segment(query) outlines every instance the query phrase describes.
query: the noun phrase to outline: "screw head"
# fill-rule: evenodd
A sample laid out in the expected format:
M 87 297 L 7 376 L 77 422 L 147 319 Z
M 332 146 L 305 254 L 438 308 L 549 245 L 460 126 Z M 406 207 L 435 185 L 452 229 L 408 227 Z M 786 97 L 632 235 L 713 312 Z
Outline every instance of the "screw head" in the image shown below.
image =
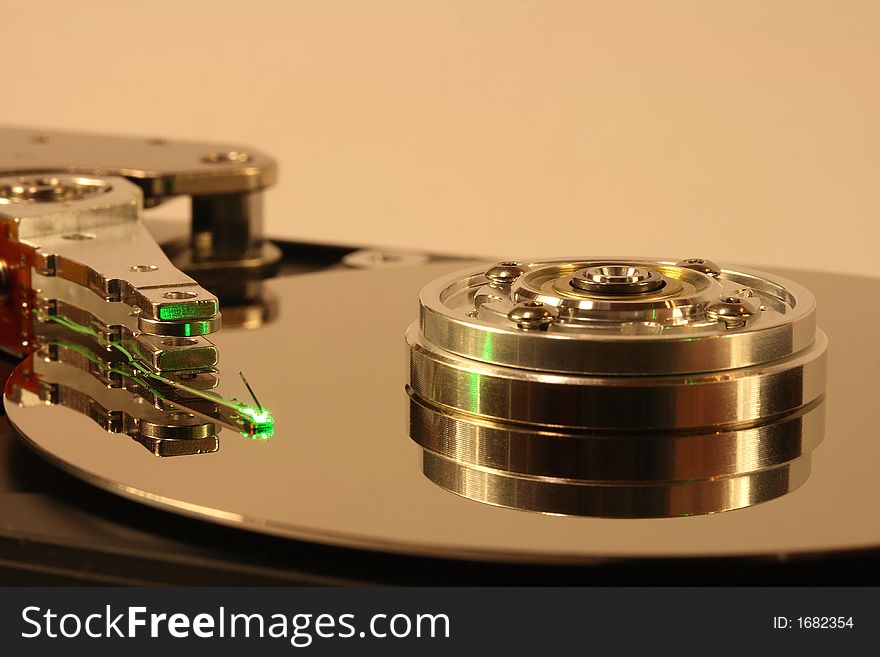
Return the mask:
M 752 297 L 729 296 L 723 298 L 719 301 L 708 306 L 706 313 L 709 318 L 724 322 L 726 327 L 729 328 L 744 326 L 749 318 L 756 314 L 760 309 L 760 305 L 756 299 Z
M 558 315 L 557 309 L 538 301 L 529 301 L 516 305 L 508 314 L 508 318 L 512 321 L 516 323 L 519 328 L 530 330 L 546 330 L 553 322 Z
M 710 276 L 717 277 L 721 274 L 721 267 L 714 262 L 710 260 L 702 258 L 690 258 L 676 262 L 676 266 L 697 271 Z
M 495 264 L 484 273 L 491 286 L 500 287 L 508 286 L 525 272 L 524 268 L 521 263 L 514 261 L 505 261 Z

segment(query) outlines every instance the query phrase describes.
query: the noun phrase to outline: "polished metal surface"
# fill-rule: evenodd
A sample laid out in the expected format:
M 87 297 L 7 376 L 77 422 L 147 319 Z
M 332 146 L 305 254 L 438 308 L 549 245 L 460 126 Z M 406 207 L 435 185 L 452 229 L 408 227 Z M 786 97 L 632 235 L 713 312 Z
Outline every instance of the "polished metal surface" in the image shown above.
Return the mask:
M 694 430 L 722 425 L 755 423 L 765 418 L 790 413 L 821 397 L 825 390 L 825 354 L 827 339 L 820 330 L 813 345 L 792 356 L 765 364 L 731 370 L 721 376 L 713 372 L 699 372 L 691 375 L 606 377 L 592 375 L 582 376 L 521 370 L 485 363 L 438 351 L 424 340 L 414 324 L 406 333 L 410 349 L 409 386 L 413 394 L 446 408 L 479 416 L 535 425 L 596 429 L 633 430 Z
M 74 364 L 69 353 L 59 358 L 61 348 L 56 346 L 49 352 L 28 356 L 20 366 L 12 387 L 15 402 L 22 405 L 49 404 L 70 408 L 91 419 L 109 434 L 130 436 L 156 456 L 163 457 L 209 453 L 218 450 L 217 426 L 190 413 L 158 407 L 137 391 L 115 386 L 112 382 L 100 380 L 79 363 Z
M 5 404 L 9 418 L 35 448 L 59 466 L 92 483 L 147 504 L 257 531 L 332 544 L 411 554 L 538 562 L 580 561 L 630 556 L 784 555 L 880 547 L 880 524 L 874 522 L 880 492 L 875 471 L 880 455 L 873 409 L 880 403 L 880 356 L 875 333 L 864 328 L 880 323 L 880 309 L 866 303 L 858 322 L 853 321 L 852 299 L 872 297 L 878 280 L 813 272 L 786 273 L 817 295 L 822 326 L 834 348 L 828 374 L 828 401 L 795 418 L 753 431 L 750 441 L 774 440 L 782 459 L 815 446 L 823 412 L 827 417 L 826 438 L 813 453 L 810 476 L 797 490 L 773 500 L 728 513 L 659 519 L 611 519 L 549 515 L 489 506 L 444 491 L 424 476 L 423 450 L 407 437 L 401 331 L 411 322 L 419 289 L 436 278 L 461 266 L 452 262 L 405 269 L 329 272 L 268 282 L 280 301 L 280 321 L 252 331 L 225 329 L 216 335 L 224 395 L 246 395 L 238 377 L 222 375 L 223 364 L 247 361 L 247 378 L 276 417 L 276 436 L 267 443 L 255 442 L 223 429 L 217 453 L 158 460 L 126 436 L 107 435 L 93 420 L 63 406 L 17 406 L 7 393 Z M 677 449 L 694 457 L 667 462 L 658 459 L 640 469 L 624 460 L 619 463 L 619 475 L 680 476 L 708 464 L 698 459 L 707 435 L 682 438 Z M 564 453 L 587 455 L 558 473 L 589 474 L 590 459 L 606 446 L 590 433 L 576 445 L 559 444 Z M 345 299 L 346 321 L 303 321 L 303 308 L 314 311 L 316 298 Z M 759 487 L 789 486 L 805 476 L 797 467 L 788 469 L 786 481 L 738 480 L 740 500 L 750 497 Z M 529 441 L 510 460 L 530 472 L 542 471 L 529 457 Z M 474 434 L 474 450 L 492 444 L 492 422 Z M 759 463 L 757 451 L 733 450 L 747 464 Z M 711 461 L 718 473 L 740 467 L 736 461 Z M 507 457 L 498 451 L 487 453 L 488 464 Z M 717 436 L 735 446 L 733 434 Z M 565 463 L 553 458 L 546 465 Z
M 651 483 L 608 485 L 589 481 L 575 480 L 554 481 L 538 477 L 513 476 L 503 471 L 464 466 L 458 461 L 427 451 L 424 455 L 424 474 L 441 487 L 467 498 L 491 505 L 556 514 L 618 518 L 686 517 L 743 508 L 785 495 L 803 484 L 809 476 L 810 464 L 809 459 L 800 459 L 769 470 L 760 470 L 747 474 L 721 478 Z
M 0 347 L 16 355 L 29 353 L 18 381 L 32 383 L 18 401 L 66 406 L 87 415 L 107 431 L 131 436 L 158 456 L 187 455 L 216 451 L 219 425 L 262 439 L 271 434 L 271 415 L 242 401 L 223 399 L 201 383 L 216 381 L 217 348 L 203 336 L 220 328 L 218 299 L 174 265 L 141 222 L 145 195 L 152 206 L 178 193 L 192 195 L 193 249 L 197 263 L 186 262 L 232 302 L 232 317 L 247 327 L 269 319 L 275 304 L 261 295 L 261 279 L 276 272 L 281 250 L 261 240 L 261 189 L 273 181 L 275 162 L 240 150 L 204 149 L 194 165 L 191 149 L 184 145 L 85 135 L 31 138 L 26 131 L 0 130 L 7 139 L 0 154 L 0 170 L 12 175 L 0 178 L 0 261 L 5 275 L 0 303 Z M 162 162 L 158 170 L 143 170 L 143 162 Z M 150 159 L 155 146 L 161 147 L 165 158 Z M 125 167 L 117 150 L 126 144 Z M 108 168 L 119 176 L 106 176 L 108 167 L 99 163 L 116 162 Z M 72 143 L 81 150 L 69 152 Z
M 52 171 L 99 176 L 123 176 L 137 181 L 143 190 L 147 205 L 154 205 L 171 196 L 241 193 L 262 189 L 273 184 L 277 177 L 277 166 L 274 160 L 255 150 L 227 144 L 210 144 L 153 138 L 140 138 L 60 132 L 21 128 L 0 127 L 0 174 L 36 174 Z
M 420 293 L 420 328 L 425 338 L 445 351 L 484 362 L 543 371 L 602 374 L 665 374 L 735 369 L 785 358 L 811 345 L 815 338 L 815 300 L 803 284 L 777 277 L 772 280 L 745 269 L 725 270 L 715 277 L 670 261 L 627 261 L 628 265 L 656 270 L 663 278 L 664 287 L 644 294 L 598 294 L 580 290 L 571 284 L 573 275 L 584 268 L 611 264 L 614 259 L 598 258 L 591 262 L 573 260 L 533 263 L 514 263 L 523 266 L 523 274 L 503 283 L 492 283 L 481 267 L 443 277 L 427 285 Z M 729 330 L 725 323 L 707 315 L 709 306 L 748 290 L 753 296 L 741 301 L 758 301 L 765 309 L 748 322 L 748 331 Z M 507 315 L 514 306 L 525 301 L 538 301 L 557 310 L 558 317 L 545 332 L 522 332 Z
M 414 397 L 411 402 L 409 419 L 411 436 L 427 450 L 436 454 L 448 453 L 460 463 L 532 476 L 585 481 L 597 483 L 604 481 L 631 482 L 634 486 L 644 482 L 681 481 L 692 482 L 699 478 L 731 476 L 741 472 L 757 471 L 794 461 L 819 446 L 824 434 L 825 404 L 818 400 L 799 412 L 770 423 L 749 428 L 699 433 L 683 433 L 658 436 L 650 433 L 576 432 L 547 429 L 542 430 L 492 421 L 443 409 Z
M 230 311 L 229 318 L 248 327 L 271 319 L 273 300 L 262 293 L 261 281 L 278 273 L 282 252 L 263 237 L 262 191 L 277 180 L 276 161 L 252 149 L 215 143 L 192 143 L 156 138 L 140 138 L 51 132 L 18 128 L 0 128 L 0 175 L 11 176 L 0 184 L 0 202 L 51 201 L 60 206 L 60 202 L 84 200 L 87 191 L 93 198 L 102 189 L 86 187 L 89 180 L 124 176 L 140 189 L 145 207 L 152 207 L 179 195 L 191 196 L 191 239 L 164 245 L 175 267 L 212 291 Z M 161 335 L 188 335 L 179 331 L 164 331 Z M 149 322 L 141 329 L 151 333 Z
M 425 287 L 420 296 L 420 319 L 406 332 L 409 354 L 410 436 L 425 449 L 424 473 L 441 487 L 481 502 L 546 513 L 627 517 L 683 516 L 732 510 L 765 501 L 794 490 L 807 479 L 812 451 L 822 438 L 827 339 L 819 329 L 804 346 L 792 343 L 793 323 L 814 327 L 815 298 L 801 286 L 763 273 L 724 269 L 704 260 L 582 259 L 501 263 L 466 269 Z M 686 370 L 696 355 L 710 354 L 718 369 L 707 371 L 705 362 Z M 670 354 L 670 343 L 683 358 L 664 371 L 657 369 Z M 746 354 L 723 347 L 725 339 L 752 350 Z
M 202 336 L 219 328 L 220 318 L 217 298 L 174 267 L 141 223 L 142 195 L 139 188 L 121 177 L 99 178 L 56 173 L 39 176 L 14 176 L 0 179 L 0 258 L 8 269 L 14 269 L 16 309 L 3 308 L 5 320 L 20 323 L 17 331 L 4 332 L 0 346 L 13 353 L 30 352 L 37 347 L 40 325 L 58 316 L 102 334 L 109 340 L 127 344 L 154 368 L 181 369 L 194 366 L 211 366 L 216 360 L 216 351 L 204 339 L 178 343 L 170 338 Z
M 635 266 L 616 264 L 596 265 L 576 271 L 571 276 L 571 286 L 580 290 L 605 294 L 639 294 L 659 290 L 666 284 L 662 276 L 657 270 Z
M 118 341 L 108 340 L 99 333 L 87 330 L 66 316 L 62 322 L 47 322 L 38 336 L 39 349 L 26 357 L 13 373 L 9 385 L 16 403 L 22 406 L 48 404 L 71 408 L 90 418 L 109 433 L 129 435 L 158 456 L 187 455 L 216 451 L 218 447 L 217 435 L 222 426 L 251 439 L 267 440 L 272 432 L 271 415 L 237 399 L 226 399 L 217 393 L 220 381 L 218 371 L 210 365 L 193 368 L 158 371 L 147 365 Z M 256 400 L 254 389 L 245 383 L 250 398 Z M 197 342 L 188 338 L 174 340 Z
M 219 328 L 220 318 L 217 298 L 174 267 L 144 227 L 141 218 L 141 190 L 123 177 L 99 178 L 58 174 L 0 178 L 0 259 L 15 269 L 14 308 L 5 300 L 0 311 L 0 346 L 13 353 L 31 354 L 24 365 L 34 400 L 76 408 L 110 431 L 131 435 L 157 455 L 180 455 L 216 451 L 216 423 L 255 436 L 266 437 L 271 430 L 271 416 L 243 402 L 227 400 L 198 384 L 216 379 L 217 348 L 203 336 Z M 198 415 L 206 432 L 194 438 L 183 424 Z M 97 392 L 84 392 L 82 377 Z M 171 442 L 172 432 L 189 442 Z M 171 427 L 174 431 L 155 432 L 155 426 Z

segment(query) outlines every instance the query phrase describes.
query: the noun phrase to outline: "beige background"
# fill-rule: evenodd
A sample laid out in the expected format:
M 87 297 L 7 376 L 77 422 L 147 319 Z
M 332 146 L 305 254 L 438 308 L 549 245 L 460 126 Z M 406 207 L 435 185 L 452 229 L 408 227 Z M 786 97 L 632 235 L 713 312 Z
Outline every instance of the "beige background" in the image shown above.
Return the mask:
M 0 119 L 5 124 L 243 142 L 274 154 L 282 163 L 282 182 L 268 195 L 268 229 L 275 236 L 478 254 L 646 254 L 707 257 L 753 264 L 831 269 L 874 274 L 880 190 L 880 2 L 489 2 L 354 2 L 184 1 L 16 3 L 5 1 Z

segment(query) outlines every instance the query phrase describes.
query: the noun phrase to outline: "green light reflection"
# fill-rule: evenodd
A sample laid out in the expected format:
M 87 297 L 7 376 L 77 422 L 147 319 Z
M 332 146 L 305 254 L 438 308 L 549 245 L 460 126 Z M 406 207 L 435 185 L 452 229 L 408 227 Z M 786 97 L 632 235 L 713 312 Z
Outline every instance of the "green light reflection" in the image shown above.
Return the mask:
M 471 412 L 479 412 L 480 390 L 480 374 L 472 372 L 469 375 L 469 391 Z M 490 333 L 486 333 L 483 338 L 483 342 L 480 353 L 483 361 L 488 362 L 492 362 L 493 354 L 493 335 Z

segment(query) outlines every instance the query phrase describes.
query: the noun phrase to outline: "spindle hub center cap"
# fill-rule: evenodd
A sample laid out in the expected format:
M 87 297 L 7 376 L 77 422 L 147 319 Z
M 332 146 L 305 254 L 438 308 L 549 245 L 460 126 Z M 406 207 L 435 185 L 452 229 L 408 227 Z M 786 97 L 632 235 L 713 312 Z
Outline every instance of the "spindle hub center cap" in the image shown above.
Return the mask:
M 656 270 L 638 266 L 623 264 L 603 264 L 582 269 L 573 273 L 571 279 L 571 286 L 579 290 L 610 294 L 636 294 L 655 291 L 664 286 L 663 276 Z

